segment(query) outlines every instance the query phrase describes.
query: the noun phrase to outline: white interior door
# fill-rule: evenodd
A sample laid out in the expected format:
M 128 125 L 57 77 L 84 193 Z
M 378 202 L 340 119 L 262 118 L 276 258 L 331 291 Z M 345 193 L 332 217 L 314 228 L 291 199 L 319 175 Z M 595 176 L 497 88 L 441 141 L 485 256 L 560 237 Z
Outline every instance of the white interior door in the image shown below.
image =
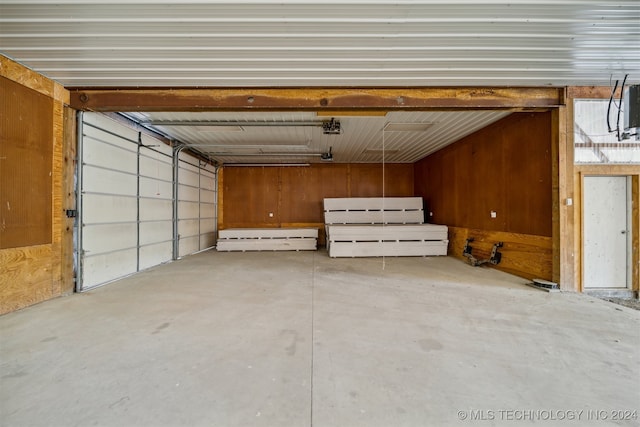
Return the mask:
M 628 178 L 624 176 L 589 176 L 584 178 L 583 253 L 583 287 L 587 289 L 608 288 L 628 288 L 629 251 L 629 203 Z

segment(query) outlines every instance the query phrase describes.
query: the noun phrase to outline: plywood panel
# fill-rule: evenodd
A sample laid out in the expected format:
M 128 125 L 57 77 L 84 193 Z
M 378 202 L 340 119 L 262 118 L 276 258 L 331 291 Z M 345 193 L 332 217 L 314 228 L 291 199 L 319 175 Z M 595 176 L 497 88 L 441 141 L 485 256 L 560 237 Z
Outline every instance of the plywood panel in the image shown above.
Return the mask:
M 502 257 L 501 263 L 494 267 L 477 267 L 481 268 L 495 268 L 528 279 L 538 278 L 547 280 L 551 280 L 552 272 L 552 237 L 463 228 L 459 227 L 449 227 L 449 246 L 448 255 L 467 260 L 462 254 L 465 240 L 470 237 L 474 238 L 472 254 L 479 259 L 489 259 L 492 244 L 503 241 L 504 245 L 500 250 Z
M 50 244 L 19 248 L 12 248 L 0 250 L 0 314 L 10 312 L 51 298 L 55 296 L 52 292 L 52 249 Z
M 33 90 L 28 89 L 4 77 L 0 77 L 0 225 L 0 248 L 11 248 L 52 243 L 52 208 L 54 128 L 53 121 L 53 100 Z M 56 172 L 62 173 L 59 167 Z
M 446 224 L 451 226 L 545 236 L 551 237 L 552 206 L 551 161 L 551 113 L 515 113 L 471 135 L 415 164 L 415 181 L 416 195 L 423 197 L 429 212 L 433 212 L 432 222 Z M 490 211 L 496 211 L 496 218 L 491 218 Z

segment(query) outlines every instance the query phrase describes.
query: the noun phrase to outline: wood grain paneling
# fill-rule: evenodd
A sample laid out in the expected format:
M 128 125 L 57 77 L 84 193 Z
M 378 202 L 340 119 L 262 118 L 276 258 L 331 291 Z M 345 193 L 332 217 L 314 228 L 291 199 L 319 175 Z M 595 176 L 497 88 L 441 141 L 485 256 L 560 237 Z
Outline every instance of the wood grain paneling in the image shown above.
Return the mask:
M 384 167 L 380 164 L 350 164 L 350 197 L 393 197 L 413 196 L 414 185 L 413 182 L 413 169 L 412 165 L 400 164 L 386 164 Z M 383 186 L 383 173 L 384 175 L 384 189 Z
M 53 100 L 26 87 L 0 76 L 0 157 L 0 249 L 52 243 L 52 200 L 53 158 Z
M 552 194 L 551 133 L 551 112 L 537 113 L 515 113 L 437 152 L 415 164 L 415 194 L 424 198 L 426 210 L 432 213 L 431 222 L 450 226 L 451 254 L 459 257 L 469 230 L 473 230 L 473 237 L 479 240 L 479 253 L 488 256 L 492 244 L 499 240 L 507 243 L 500 268 L 523 277 L 551 279 Z M 491 217 L 491 211 L 496 212 L 496 218 Z
M 51 298 L 55 296 L 52 289 L 52 271 L 53 253 L 51 244 L 20 248 L 15 248 L 0 250 L 0 314 L 7 313 Z
M 324 244 L 324 229 L 323 199 L 327 197 L 377 197 L 383 195 L 382 165 L 372 164 L 314 164 L 308 167 L 227 167 L 223 168 L 219 207 L 221 211 L 219 229 L 242 227 L 320 227 L 320 237 L 319 244 Z M 385 168 L 385 196 L 413 196 L 413 164 L 387 164 Z M 273 212 L 273 219 L 268 216 L 268 212 Z
M 458 227 L 547 236 L 551 237 L 552 196 L 551 191 L 551 146 L 550 135 L 551 121 L 550 112 L 540 113 L 515 113 L 431 155 L 415 164 L 415 181 L 416 195 L 422 196 L 429 211 L 433 212 L 432 222 Z M 491 218 L 490 211 L 496 211 L 497 218 Z
M 504 232 L 453 227 L 449 227 L 449 244 L 448 255 L 467 260 L 462 254 L 466 238 L 474 237 L 474 242 L 470 243 L 473 248 L 472 255 L 478 259 L 488 259 L 493 245 L 498 242 L 503 242 L 504 246 L 500 250 L 503 259 L 497 266 L 486 265 L 530 280 L 536 278 L 551 280 L 552 276 L 552 237 L 530 235 Z

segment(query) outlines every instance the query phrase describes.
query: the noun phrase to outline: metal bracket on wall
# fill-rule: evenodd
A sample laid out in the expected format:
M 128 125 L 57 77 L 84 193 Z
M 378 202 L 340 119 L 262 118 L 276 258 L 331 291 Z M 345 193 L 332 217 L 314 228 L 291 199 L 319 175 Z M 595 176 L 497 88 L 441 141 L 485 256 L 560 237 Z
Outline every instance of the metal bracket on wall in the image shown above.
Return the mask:
M 470 265 L 474 266 L 478 266 L 489 263 L 493 265 L 496 265 L 500 263 L 502 256 L 503 255 L 499 252 L 499 248 L 503 247 L 503 242 L 498 242 L 493 245 L 489 259 L 480 260 L 474 257 L 472 253 L 473 247 L 469 244 L 474 241 L 474 238 L 467 238 L 463 250 L 463 256 L 469 259 Z

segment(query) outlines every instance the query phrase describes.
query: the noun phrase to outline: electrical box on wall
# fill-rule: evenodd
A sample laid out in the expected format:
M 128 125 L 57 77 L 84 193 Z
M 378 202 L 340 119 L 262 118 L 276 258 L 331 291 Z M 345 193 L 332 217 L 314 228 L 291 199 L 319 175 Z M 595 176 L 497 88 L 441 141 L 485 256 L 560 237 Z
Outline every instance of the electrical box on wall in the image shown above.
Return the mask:
M 640 85 L 632 85 L 625 91 L 624 98 L 624 127 L 625 131 L 640 128 Z

